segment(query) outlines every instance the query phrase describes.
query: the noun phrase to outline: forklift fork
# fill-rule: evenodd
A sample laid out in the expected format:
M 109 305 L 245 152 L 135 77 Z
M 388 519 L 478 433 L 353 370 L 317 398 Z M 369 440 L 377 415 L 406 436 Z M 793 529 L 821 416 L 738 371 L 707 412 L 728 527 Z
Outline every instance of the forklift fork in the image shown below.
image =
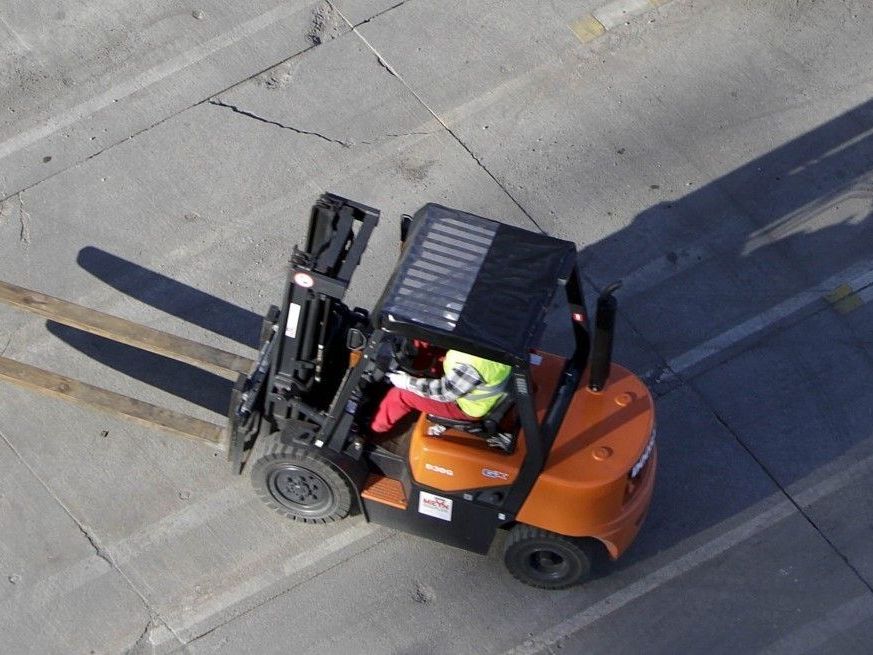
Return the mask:
M 189 364 L 229 379 L 246 375 L 256 363 L 248 358 L 145 326 L 73 303 L 4 282 L 0 282 L 0 302 L 20 310 L 36 314 L 52 321 Z M 161 407 L 4 357 L 0 357 L 0 379 L 45 394 L 83 405 L 150 427 L 156 428 L 224 450 L 227 446 L 227 434 L 223 426 Z

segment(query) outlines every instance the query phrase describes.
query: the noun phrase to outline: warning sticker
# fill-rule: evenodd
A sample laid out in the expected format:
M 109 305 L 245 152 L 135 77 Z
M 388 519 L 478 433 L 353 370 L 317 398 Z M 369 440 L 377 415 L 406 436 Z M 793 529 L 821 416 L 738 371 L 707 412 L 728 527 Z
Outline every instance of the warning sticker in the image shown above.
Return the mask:
M 288 319 L 286 325 L 285 334 L 287 337 L 294 338 L 296 337 L 297 329 L 301 307 L 299 304 L 291 303 L 289 306 Z
M 418 511 L 423 514 L 431 516 L 447 521 L 451 521 L 452 513 L 452 499 L 442 497 L 423 491 L 419 495 L 419 504 Z

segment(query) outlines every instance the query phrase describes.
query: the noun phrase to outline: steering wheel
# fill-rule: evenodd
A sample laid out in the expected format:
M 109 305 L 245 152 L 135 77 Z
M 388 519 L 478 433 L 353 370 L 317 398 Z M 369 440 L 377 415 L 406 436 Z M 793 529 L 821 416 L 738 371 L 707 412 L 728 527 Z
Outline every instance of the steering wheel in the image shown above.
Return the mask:
M 416 377 L 421 377 L 425 371 L 415 368 L 415 361 L 420 351 L 411 338 L 398 336 L 393 343 L 393 353 L 397 369 Z

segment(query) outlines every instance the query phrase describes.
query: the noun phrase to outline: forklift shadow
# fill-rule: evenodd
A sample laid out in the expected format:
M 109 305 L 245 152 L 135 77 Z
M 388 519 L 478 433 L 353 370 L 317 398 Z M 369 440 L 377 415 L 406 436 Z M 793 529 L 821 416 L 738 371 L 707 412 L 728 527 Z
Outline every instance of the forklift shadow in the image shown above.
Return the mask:
M 868 101 L 681 197 L 652 205 L 637 215 L 629 226 L 583 249 L 584 268 L 597 287 L 640 271 L 660 278 L 648 286 L 625 286 L 623 320 L 631 322 L 664 363 L 677 355 L 670 340 L 693 343 L 691 335 L 702 335 L 701 341 L 739 325 L 848 269 L 873 258 L 873 101 Z M 750 358 L 739 354 L 756 348 L 754 338 L 732 350 L 730 361 L 708 359 L 703 367 L 679 375 L 674 386 L 658 389 L 659 470 L 650 514 L 634 546 L 617 565 L 622 569 L 686 540 L 737 515 L 870 440 L 873 376 L 863 377 L 870 368 L 870 345 L 837 343 L 832 350 L 821 347 L 820 334 L 780 335 L 780 352 L 757 352 Z M 95 276 L 133 298 L 246 345 L 255 346 L 262 318 L 258 315 L 91 246 L 80 251 L 78 263 Z M 157 386 L 167 385 L 178 395 L 193 394 L 189 372 L 149 377 L 141 366 L 145 353 L 128 354 L 124 345 L 105 349 L 100 341 L 54 325 L 52 332 L 91 357 Z M 205 385 L 198 400 L 223 413 L 229 384 Z M 827 361 L 828 357 L 845 356 L 856 348 L 853 361 Z M 797 380 L 814 373 L 819 378 L 798 386 Z M 634 365 L 621 356 L 622 340 L 617 338 L 618 360 Z M 720 366 L 733 367 L 733 374 L 719 375 Z M 578 181 L 568 178 L 563 185 L 571 189 Z
M 132 298 L 173 316 L 249 347 L 257 348 L 262 316 L 224 300 L 96 247 L 88 246 L 79 251 L 77 258 L 79 266 L 106 284 Z
M 835 460 L 871 450 L 870 423 L 873 417 L 873 381 L 869 335 L 873 330 L 871 314 L 848 282 L 865 277 L 868 288 L 873 262 L 873 104 L 871 99 L 683 196 L 649 206 L 626 227 L 582 249 L 583 269 L 596 288 L 625 277 L 629 283 L 618 293 L 620 320 L 642 337 L 634 346 L 616 335 L 617 361 L 648 368 L 653 352 L 663 365 L 649 381 L 657 396 L 659 467 L 651 511 L 637 541 L 617 565 L 623 569 L 742 513 L 773 494 L 802 482 Z M 675 373 L 668 367 L 682 352 L 732 330 L 741 336 L 709 354 L 700 364 Z M 778 307 L 789 307 L 763 330 L 738 331 L 737 326 L 753 325 L 762 314 Z M 798 304 L 803 292 L 815 306 Z
M 121 373 L 187 401 L 225 416 L 230 402 L 232 383 L 226 379 L 196 367 L 54 322 L 46 321 L 46 328 L 51 334 L 90 358 Z
M 80 250 L 76 261 L 80 266 L 103 282 L 130 297 L 200 327 L 249 347 L 256 348 L 262 321 L 262 316 L 96 247 L 85 247 Z M 202 369 L 47 320 L 46 327 L 51 334 L 92 359 L 130 377 L 222 415 L 226 415 L 231 396 L 232 382 Z

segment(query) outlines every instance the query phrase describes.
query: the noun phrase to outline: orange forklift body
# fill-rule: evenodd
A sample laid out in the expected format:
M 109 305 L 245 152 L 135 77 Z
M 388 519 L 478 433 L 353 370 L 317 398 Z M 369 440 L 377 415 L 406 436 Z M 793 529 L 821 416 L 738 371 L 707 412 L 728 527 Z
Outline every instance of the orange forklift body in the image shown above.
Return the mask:
M 632 542 L 640 528 L 651 500 L 656 468 L 656 454 L 653 449 L 641 471 L 632 479 L 630 473 L 645 452 L 654 436 L 654 405 L 651 395 L 641 380 L 626 369 L 614 364 L 608 384 L 602 391 L 594 392 L 583 381 L 572 400 L 544 467 L 516 518 L 523 523 L 568 536 L 595 538 L 602 542 L 613 559 L 621 555 Z M 517 450 L 508 455 L 488 447 L 481 438 L 450 429 L 438 437 L 427 435 L 431 425 L 423 415 L 416 424 L 411 440 L 409 458 L 413 478 L 420 484 L 446 492 L 509 486 L 515 481 L 526 453 L 524 433 L 519 434 Z M 543 420 L 564 362 L 563 358 L 541 352 L 542 362 L 534 368 L 535 404 L 538 420 Z

